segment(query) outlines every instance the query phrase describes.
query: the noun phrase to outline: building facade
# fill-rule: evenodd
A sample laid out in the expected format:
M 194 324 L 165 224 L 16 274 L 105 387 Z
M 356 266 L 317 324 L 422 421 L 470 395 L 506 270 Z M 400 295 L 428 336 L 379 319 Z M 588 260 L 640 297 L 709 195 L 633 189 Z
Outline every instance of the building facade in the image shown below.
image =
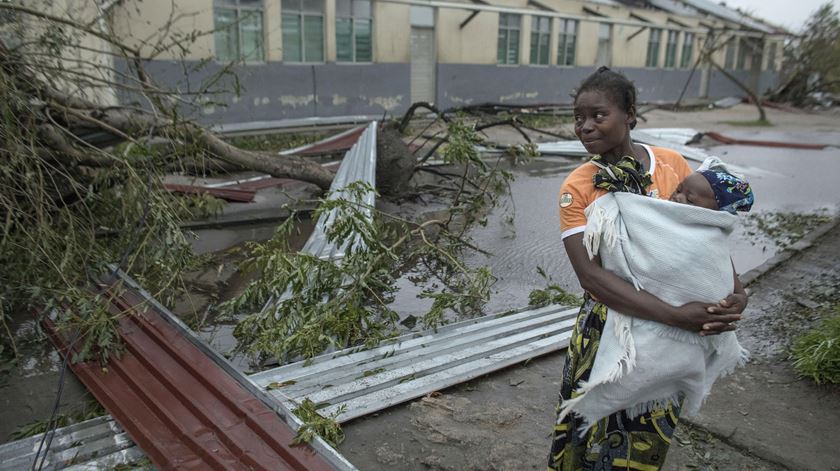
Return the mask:
M 686 98 L 743 95 L 738 87 L 700 58 L 704 49 L 714 49 L 709 57 L 758 92 L 775 85 L 786 32 L 707 0 L 488 0 L 168 0 L 117 3 L 109 13 L 114 33 L 156 58 L 146 64 L 147 71 L 160 82 L 182 90 L 193 89 L 231 64 L 238 78 L 238 93 L 230 91 L 214 95 L 197 117 L 208 123 L 239 123 L 312 117 L 399 114 L 416 101 L 430 101 L 443 108 L 490 102 L 512 104 L 567 103 L 575 86 L 599 65 L 607 65 L 628 75 L 638 85 L 641 101 L 675 101 L 685 88 Z M 154 47 L 171 38 L 189 38 L 188 48 L 158 52 Z

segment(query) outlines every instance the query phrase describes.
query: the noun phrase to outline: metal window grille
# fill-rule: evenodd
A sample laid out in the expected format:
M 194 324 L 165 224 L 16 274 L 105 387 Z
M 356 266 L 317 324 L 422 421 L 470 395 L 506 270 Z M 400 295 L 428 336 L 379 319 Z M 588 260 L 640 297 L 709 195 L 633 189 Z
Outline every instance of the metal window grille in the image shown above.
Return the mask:
M 549 65 L 549 53 L 551 29 L 551 18 L 539 16 L 532 16 L 531 42 L 530 57 L 530 63 L 540 65 Z
M 770 42 L 768 49 L 768 57 L 766 70 L 770 71 L 776 71 L 777 46 L 777 42 Z
M 284 62 L 324 62 L 324 0 L 282 0 L 282 15 L 283 58 Z
M 732 37 L 727 40 L 726 48 L 724 68 L 729 69 L 733 69 L 735 65 L 735 58 L 737 46 L 736 37 Z
M 646 67 L 657 67 L 659 60 L 659 51 L 660 47 L 662 30 L 655 28 L 650 28 L 650 33 L 646 61 Z
M 214 42 L 216 59 L 225 62 L 237 61 L 252 62 L 264 62 L 263 0 L 214 0 Z
M 693 33 L 685 33 L 684 37 L 684 41 L 682 46 L 680 66 L 682 68 L 688 68 L 691 64 L 693 53 L 694 42 L 695 38 Z
M 667 39 L 665 57 L 665 61 L 664 68 L 672 68 L 676 66 L 677 48 L 678 40 L 679 36 L 679 32 L 673 30 L 669 30 L 667 35 Z
M 370 0 L 336 0 L 336 59 L 340 62 L 372 62 L 372 25 L 371 4 Z
M 576 41 L 576 35 L 578 27 L 578 21 L 569 19 L 560 19 L 559 38 L 557 64 L 568 66 L 575 65 Z
M 520 27 L 521 23 L 521 15 L 517 14 L 513 14 L 499 13 L 499 30 L 497 46 L 497 62 L 500 64 L 519 64 L 519 59 Z
M 611 65 L 611 55 L 612 25 L 607 23 L 599 23 L 598 40 L 598 47 L 596 57 L 596 66 L 606 65 L 607 66 Z

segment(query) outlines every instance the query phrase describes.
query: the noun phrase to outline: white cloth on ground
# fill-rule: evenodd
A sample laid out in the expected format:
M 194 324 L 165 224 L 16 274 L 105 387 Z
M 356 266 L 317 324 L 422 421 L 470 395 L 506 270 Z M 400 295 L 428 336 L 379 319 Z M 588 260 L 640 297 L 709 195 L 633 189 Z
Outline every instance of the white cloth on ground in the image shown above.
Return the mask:
M 738 218 L 733 214 L 627 193 L 610 193 L 597 199 L 585 211 L 588 221 L 584 234 L 584 244 L 591 258 L 598 254 L 604 268 L 671 305 L 678 306 L 694 301 L 716 303 L 733 292 L 734 280 L 727 240 Z M 697 333 L 630 316 L 608 309 L 607 318 L 588 381 L 581 382 L 574 397 L 563 402 L 559 422 L 572 410 L 583 419 L 582 433 L 598 420 L 624 409 L 631 418 L 669 402 L 683 399 L 682 414 L 690 416 L 696 414 L 716 379 L 746 362 L 750 354 L 739 345 L 734 332 L 702 337 Z

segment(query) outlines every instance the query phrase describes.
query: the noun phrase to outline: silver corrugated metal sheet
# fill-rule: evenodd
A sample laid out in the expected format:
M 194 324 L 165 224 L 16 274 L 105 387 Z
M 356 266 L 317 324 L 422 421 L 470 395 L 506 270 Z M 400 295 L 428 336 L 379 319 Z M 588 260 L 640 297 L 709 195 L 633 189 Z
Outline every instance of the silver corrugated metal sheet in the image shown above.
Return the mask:
M 252 375 L 251 379 L 281 401 L 290 406 L 307 398 L 325 407 L 320 412 L 327 415 L 343 410 L 337 417 L 338 422 L 344 422 L 430 393 L 567 346 L 578 310 L 555 305 L 542 308 L 463 321 L 428 332 L 408 335 L 368 350 L 353 348 L 326 354 L 311 360 L 294 363 Z
M 760 23 L 732 9 L 709 0 L 681 0 L 686 4 L 699 10 L 720 18 L 731 21 L 755 30 L 771 34 L 776 33 L 774 29 Z
M 694 130 L 692 137 L 697 134 L 695 130 L 677 128 L 673 129 L 632 130 L 631 135 L 633 141 L 650 145 L 671 148 L 681 153 L 686 159 L 701 162 L 712 155 L 701 149 L 684 145 L 689 140 L 685 137 Z M 590 155 L 579 141 L 559 141 L 547 143 L 541 143 L 536 146 L 541 155 L 555 155 L 584 157 Z
M 344 190 L 349 184 L 360 181 L 367 183 L 373 187 L 375 183 L 376 151 L 377 133 L 377 121 L 369 124 L 357 143 L 347 152 L 330 187 L 331 198 L 340 198 L 351 199 L 351 195 Z M 334 210 L 319 219 L 313 232 L 301 251 L 323 258 L 336 259 L 343 257 L 346 251 L 361 247 L 361 241 L 357 238 L 338 247 L 327 240 L 326 230 L 335 219 L 336 215 Z M 374 203 L 374 192 L 367 192 L 361 201 L 353 201 L 371 208 Z M 370 210 L 365 210 L 370 217 Z

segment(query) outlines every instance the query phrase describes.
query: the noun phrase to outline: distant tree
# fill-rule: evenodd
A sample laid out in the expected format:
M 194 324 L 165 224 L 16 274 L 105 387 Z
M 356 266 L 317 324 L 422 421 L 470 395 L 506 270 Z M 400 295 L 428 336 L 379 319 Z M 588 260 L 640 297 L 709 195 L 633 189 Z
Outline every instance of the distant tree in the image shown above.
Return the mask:
M 789 43 L 785 51 L 785 66 L 783 70 L 787 72 L 782 85 L 774 95 L 774 99 L 801 104 L 806 103 L 810 94 L 815 92 L 832 93 L 840 93 L 840 15 L 831 2 L 827 2 L 818 9 L 807 21 L 799 37 Z

